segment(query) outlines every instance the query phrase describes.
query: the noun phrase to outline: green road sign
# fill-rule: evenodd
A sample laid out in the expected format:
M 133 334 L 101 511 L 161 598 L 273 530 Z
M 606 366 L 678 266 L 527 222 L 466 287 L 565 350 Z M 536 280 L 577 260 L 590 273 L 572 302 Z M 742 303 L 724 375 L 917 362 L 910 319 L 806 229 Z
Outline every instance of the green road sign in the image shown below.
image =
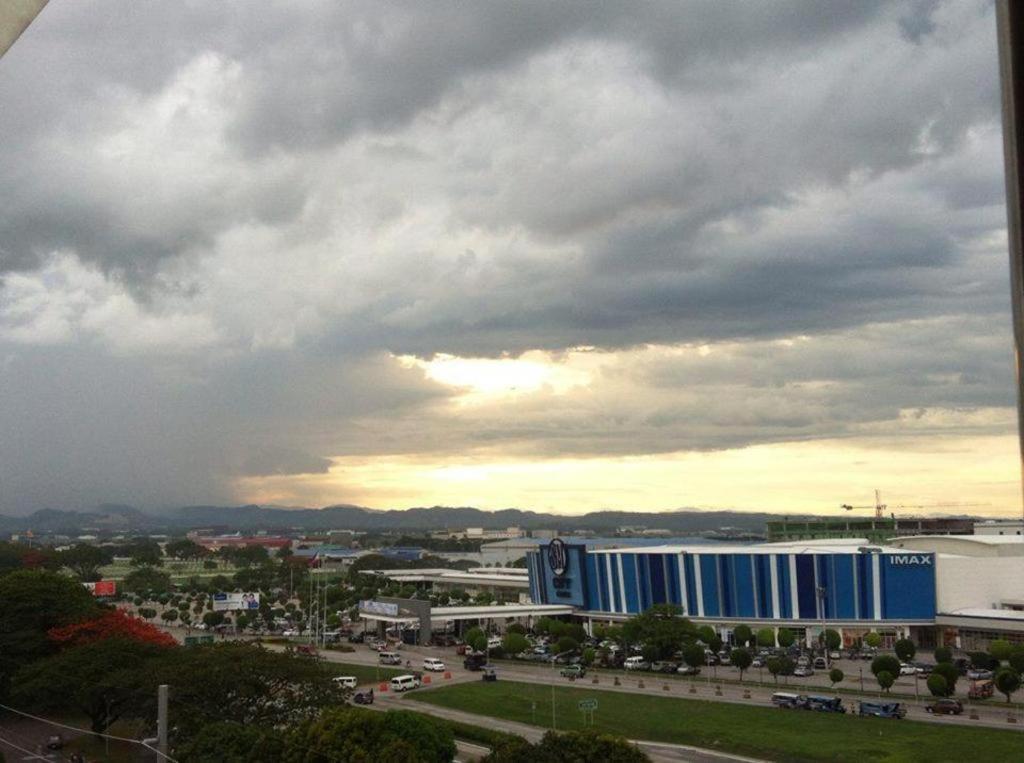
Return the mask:
M 595 711 L 598 707 L 598 700 L 596 699 L 590 698 L 579 701 L 578 706 L 579 710 L 584 711 Z

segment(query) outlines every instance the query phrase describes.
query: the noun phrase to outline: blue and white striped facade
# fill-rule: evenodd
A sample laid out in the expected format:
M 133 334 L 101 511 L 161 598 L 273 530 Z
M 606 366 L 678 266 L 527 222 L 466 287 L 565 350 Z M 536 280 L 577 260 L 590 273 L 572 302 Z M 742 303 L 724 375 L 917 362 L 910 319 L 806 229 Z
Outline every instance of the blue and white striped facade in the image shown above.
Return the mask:
M 591 615 L 633 615 L 657 604 L 676 604 L 693 619 L 783 622 L 914 623 L 934 622 L 936 610 L 935 554 L 895 551 L 887 549 L 857 550 L 848 546 L 814 549 L 767 545 L 624 548 L 591 550 L 585 545 L 567 544 L 569 562 L 563 574 L 555 576 L 548 563 L 545 545 L 527 555 L 531 596 L 536 603 L 568 603 Z

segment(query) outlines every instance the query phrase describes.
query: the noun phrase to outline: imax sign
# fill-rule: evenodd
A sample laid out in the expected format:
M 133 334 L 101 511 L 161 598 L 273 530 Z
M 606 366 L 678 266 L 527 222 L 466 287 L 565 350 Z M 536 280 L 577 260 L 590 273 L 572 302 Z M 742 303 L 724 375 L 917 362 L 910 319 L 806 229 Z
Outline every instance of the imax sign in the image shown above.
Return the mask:
M 891 566 L 908 566 L 912 565 L 925 566 L 932 566 L 933 562 L 933 557 L 929 555 L 892 555 L 889 557 Z

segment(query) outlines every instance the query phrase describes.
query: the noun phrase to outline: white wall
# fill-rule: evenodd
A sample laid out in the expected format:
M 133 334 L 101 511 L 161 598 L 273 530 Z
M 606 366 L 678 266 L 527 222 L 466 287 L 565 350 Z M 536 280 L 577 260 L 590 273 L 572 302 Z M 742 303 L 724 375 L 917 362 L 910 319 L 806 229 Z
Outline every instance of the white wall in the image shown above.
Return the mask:
M 938 612 L 950 612 L 958 609 L 975 607 L 984 608 L 997 607 L 1000 600 L 1024 599 L 1024 557 L 992 557 L 980 558 L 939 556 L 936 563 L 936 595 Z

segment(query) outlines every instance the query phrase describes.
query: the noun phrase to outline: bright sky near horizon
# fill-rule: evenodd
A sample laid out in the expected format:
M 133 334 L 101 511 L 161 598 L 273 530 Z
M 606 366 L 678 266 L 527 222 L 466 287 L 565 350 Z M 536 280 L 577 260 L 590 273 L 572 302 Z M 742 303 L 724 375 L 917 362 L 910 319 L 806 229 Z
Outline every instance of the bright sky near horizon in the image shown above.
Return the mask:
M 686 507 L 829 512 L 842 503 L 871 504 L 875 487 L 890 504 L 974 503 L 978 514 L 1019 515 L 1021 498 L 1010 324 L 995 24 L 988 0 L 881 2 L 420 3 L 366 2 L 144 4 L 86 1 L 50 4 L 0 63 L 0 449 L 0 513 L 124 502 L 146 508 L 213 503 L 509 506 L 570 513 L 606 508 L 653 511 Z

